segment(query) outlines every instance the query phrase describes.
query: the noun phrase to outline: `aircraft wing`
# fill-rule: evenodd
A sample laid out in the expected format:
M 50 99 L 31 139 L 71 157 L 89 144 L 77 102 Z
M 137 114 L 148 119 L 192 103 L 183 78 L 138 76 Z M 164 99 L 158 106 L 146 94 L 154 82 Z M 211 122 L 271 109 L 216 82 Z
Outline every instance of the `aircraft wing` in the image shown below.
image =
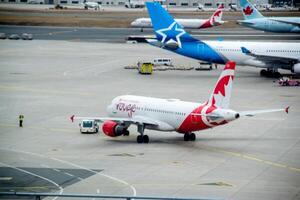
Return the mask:
M 277 19 L 271 18 L 271 20 L 283 23 L 289 24 L 300 27 L 300 23 L 298 22 L 285 20 L 283 19 Z
M 278 112 L 285 111 L 287 114 L 289 111 L 289 107 L 285 107 L 287 108 L 279 109 L 275 109 L 261 110 L 247 111 L 243 111 L 239 112 L 240 116 L 243 116 L 252 117 L 258 114 L 270 113 L 274 112 Z
M 146 117 L 141 116 L 137 116 L 130 118 L 123 118 L 105 117 L 78 117 L 74 115 L 73 114 L 70 118 L 71 121 L 74 122 L 74 120 L 82 120 L 87 119 L 91 120 L 91 119 L 99 122 L 112 121 L 120 123 L 138 124 L 142 124 L 158 126 L 159 124 L 159 122 L 156 122 L 156 121 Z
M 247 55 L 254 57 L 258 60 L 262 61 L 266 63 L 282 63 L 287 64 L 294 63 L 298 62 L 298 59 L 294 58 L 290 58 L 278 56 L 272 56 L 268 55 L 258 54 L 252 52 L 246 48 L 245 47 L 241 47 L 242 52 Z
M 243 24 L 246 25 L 254 25 L 255 23 L 249 21 L 243 20 L 237 20 L 237 23 L 243 25 Z

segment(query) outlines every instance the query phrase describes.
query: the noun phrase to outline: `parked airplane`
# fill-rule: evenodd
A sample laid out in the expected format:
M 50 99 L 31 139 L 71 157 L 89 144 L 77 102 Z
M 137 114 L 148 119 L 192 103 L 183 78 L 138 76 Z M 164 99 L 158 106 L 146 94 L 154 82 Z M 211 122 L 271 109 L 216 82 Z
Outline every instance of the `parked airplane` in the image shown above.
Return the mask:
M 223 19 L 222 18 L 224 6 L 223 4 L 220 4 L 218 8 L 209 19 L 181 19 L 179 18 L 174 20 L 179 23 L 182 27 L 190 29 L 196 29 L 209 28 L 214 26 L 218 26 L 226 22 L 221 20 Z M 149 18 L 137 18 L 139 19 L 135 19 L 131 24 L 132 27 L 136 27 L 141 28 L 142 31 L 143 29 L 144 28 L 151 28 L 152 26 L 151 19 Z
M 100 10 L 100 5 L 96 2 L 95 2 L 84 0 L 83 5 L 84 3 L 84 7 L 85 9 L 92 8 L 96 10 Z
M 113 99 L 111 103 L 107 108 L 107 112 L 110 117 L 105 118 L 99 117 L 79 117 L 71 116 L 72 123 L 76 119 L 92 119 L 98 121 L 103 122 L 102 129 L 104 134 L 108 136 L 113 137 L 124 135 L 129 135 L 128 127 L 132 124 L 136 124 L 138 133 L 137 140 L 138 143 L 149 143 L 149 137 L 143 133 L 145 129 L 164 131 L 175 131 L 184 134 L 184 141 L 195 141 L 196 135 L 192 132 L 202 130 L 225 124 L 244 116 L 252 117 L 257 114 L 284 111 L 288 113 L 289 107 L 282 109 L 261 110 L 240 112 L 229 109 L 229 106 L 235 70 L 235 63 L 229 60 L 226 64 L 224 69 L 220 76 L 214 89 L 208 100 L 204 103 L 187 102 L 176 99 L 164 99 L 129 95 L 119 96 Z
M 241 5 L 244 18 L 244 20 L 238 20 L 238 23 L 245 26 L 255 29 L 271 32 L 292 33 L 300 33 L 300 17 L 265 17 L 247 0 L 240 0 L 240 5 Z
M 300 73 L 300 43 L 272 42 L 258 42 L 222 41 L 204 41 L 198 40 L 190 36 L 169 14 L 166 10 L 161 7 L 158 3 L 149 3 L 146 4 L 154 29 L 156 35 L 156 39 L 148 39 L 147 41 L 151 44 L 188 57 L 212 63 L 224 64 L 229 60 L 234 60 L 239 65 L 253 66 L 267 69 L 261 70 L 261 75 L 270 77 L 273 76 L 279 77 L 280 75 L 278 71 L 279 68 L 289 70 L 295 73 Z

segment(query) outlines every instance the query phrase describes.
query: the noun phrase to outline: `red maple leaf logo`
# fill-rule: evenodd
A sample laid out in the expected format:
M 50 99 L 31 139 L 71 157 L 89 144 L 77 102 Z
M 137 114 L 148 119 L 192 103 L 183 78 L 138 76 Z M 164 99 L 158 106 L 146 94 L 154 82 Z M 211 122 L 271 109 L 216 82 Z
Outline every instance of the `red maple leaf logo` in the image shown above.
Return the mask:
M 219 5 L 218 8 L 219 9 L 224 9 L 224 4 L 223 3 Z
M 223 12 L 219 10 L 220 11 L 217 11 L 214 15 L 214 17 L 220 17 L 220 14 Z
M 253 12 L 253 8 L 252 10 L 250 6 L 248 6 L 244 9 L 243 10 L 244 14 L 247 15 L 251 15 Z

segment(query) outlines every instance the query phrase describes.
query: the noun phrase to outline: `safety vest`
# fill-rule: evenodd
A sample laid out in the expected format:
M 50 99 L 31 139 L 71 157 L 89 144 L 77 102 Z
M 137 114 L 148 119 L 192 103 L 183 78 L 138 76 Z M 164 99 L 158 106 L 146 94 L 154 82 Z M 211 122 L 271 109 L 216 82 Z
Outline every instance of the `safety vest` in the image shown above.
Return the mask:
M 23 120 L 24 118 L 23 114 L 22 116 L 21 114 L 19 117 L 19 120 Z

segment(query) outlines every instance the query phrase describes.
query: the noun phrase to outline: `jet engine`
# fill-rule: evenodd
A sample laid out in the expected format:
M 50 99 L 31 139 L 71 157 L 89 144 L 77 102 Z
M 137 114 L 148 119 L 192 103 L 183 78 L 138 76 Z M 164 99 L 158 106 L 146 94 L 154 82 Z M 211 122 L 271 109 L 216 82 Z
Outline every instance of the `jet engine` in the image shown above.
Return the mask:
M 299 74 L 300 72 L 300 63 L 296 63 L 296 65 L 295 63 L 292 69 L 292 72 L 295 73 Z
M 117 123 L 113 121 L 107 121 L 103 123 L 102 128 L 103 133 L 108 136 L 113 137 L 120 136 L 124 134 L 126 134 L 127 130 L 124 126 L 120 125 Z
M 170 40 L 163 45 L 166 47 L 172 49 L 177 49 L 179 46 L 177 42 L 171 39 L 172 40 Z
M 162 43 L 162 42 L 155 39 L 146 39 L 147 42 L 152 45 L 158 47 L 163 48 L 161 47 L 172 49 L 177 49 L 179 46 L 179 44 L 175 41 L 172 39 L 165 43 Z

